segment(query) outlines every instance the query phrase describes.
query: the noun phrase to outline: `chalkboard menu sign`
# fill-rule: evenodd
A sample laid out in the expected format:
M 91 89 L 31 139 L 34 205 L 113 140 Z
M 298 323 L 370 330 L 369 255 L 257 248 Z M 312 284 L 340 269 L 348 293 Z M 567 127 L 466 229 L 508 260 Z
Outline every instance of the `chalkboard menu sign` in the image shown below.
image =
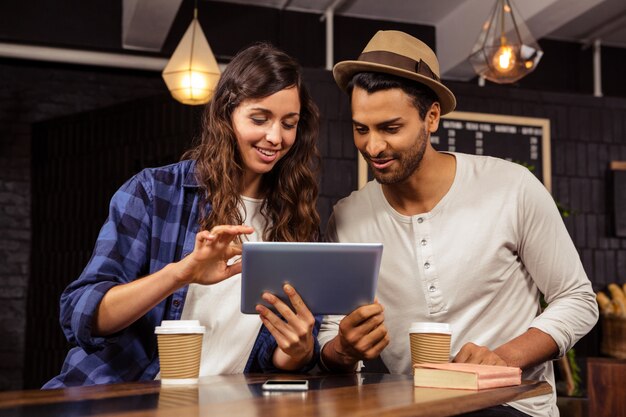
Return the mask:
M 441 118 L 438 131 L 431 135 L 431 142 L 434 148 L 440 151 L 445 151 L 494 156 L 521 164 L 529 168 L 544 184 L 549 191 L 551 190 L 550 126 L 549 119 L 466 112 L 453 112 Z M 359 161 L 359 188 L 364 186 L 369 177 L 366 162 L 360 156 Z

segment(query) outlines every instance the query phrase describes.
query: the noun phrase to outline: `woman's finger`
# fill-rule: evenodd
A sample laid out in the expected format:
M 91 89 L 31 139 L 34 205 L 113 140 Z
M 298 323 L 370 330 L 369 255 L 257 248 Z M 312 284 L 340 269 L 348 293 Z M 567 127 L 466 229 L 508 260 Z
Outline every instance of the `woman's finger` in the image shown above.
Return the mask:
M 236 262 L 231 265 L 229 265 L 225 268 L 225 272 L 226 278 L 233 276 L 242 272 L 242 266 L 241 262 Z
M 283 285 L 283 290 L 289 298 L 291 304 L 296 314 L 303 319 L 308 322 L 314 319 L 312 314 L 294 287 L 288 284 Z
M 273 294 L 265 292 L 262 296 L 263 300 L 272 305 L 284 319 L 288 322 L 294 322 L 298 319 L 292 309 L 288 306 L 279 298 Z
M 272 335 L 276 338 L 278 343 L 278 336 L 285 341 L 288 337 L 289 333 L 291 333 L 286 323 L 272 311 L 266 307 L 262 305 L 257 305 L 256 310 L 259 314 L 264 323 Z
M 216 239 L 216 237 L 212 235 L 211 235 L 209 231 L 203 230 L 205 231 L 198 232 L 196 235 L 196 245 L 199 246 L 209 244 Z
M 229 228 L 212 231 L 216 237 L 216 245 L 219 249 L 223 249 L 233 244 L 233 243 L 239 236 L 249 234 L 255 231 L 254 229 L 248 226 L 229 226 Z
M 263 324 L 274 337 L 276 339 L 277 343 L 280 338 L 282 338 L 282 333 L 276 329 L 274 325 L 265 317 L 261 315 L 260 314 L 260 318 Z
M 251 226 L 243 225 L 219 225 L 211 228 L 210 234 L 221 238 L 224 237 L 229 237 L 233 238 L 241 234 L 251 234 L 255 231 Z
M 240 256 L 242 253 L 242 249 L 241 245 L 236 245 L 232 244 L 227 247 L 226 251 L 226 255 L 228 259 L 232 258 L 236 256 Z
M 275 339 L 278 347 L 284 352 L 291 344 L 286 336 L 275 327 L 273 323 L 266 318 L 261 316 L 262 323 L 265 326 Z

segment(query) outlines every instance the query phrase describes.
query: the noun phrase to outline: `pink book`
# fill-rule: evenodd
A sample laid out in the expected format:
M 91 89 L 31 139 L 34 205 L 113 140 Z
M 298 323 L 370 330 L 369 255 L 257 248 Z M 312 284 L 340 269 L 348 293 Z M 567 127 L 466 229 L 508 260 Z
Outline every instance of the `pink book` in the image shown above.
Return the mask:
M 443 388 L 476 390 L 499 387 L 517 385 L 521 385 L 521 369 L 517 367 L 512 367 L 488 365 L 483 365 L 463 363 L 451 363 L 429 364 L 426 363 L 414 365 L 414 385 L 420 387 Z

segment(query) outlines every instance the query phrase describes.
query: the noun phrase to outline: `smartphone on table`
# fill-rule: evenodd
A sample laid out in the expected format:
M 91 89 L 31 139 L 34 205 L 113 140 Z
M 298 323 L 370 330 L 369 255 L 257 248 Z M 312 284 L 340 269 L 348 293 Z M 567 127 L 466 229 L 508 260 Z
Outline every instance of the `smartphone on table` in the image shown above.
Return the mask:
M 308 390 L 309 385 L 307 380 L 292 380 L 272 379 L 268 379 L 262 386 L 263 391 L 304 391 Z

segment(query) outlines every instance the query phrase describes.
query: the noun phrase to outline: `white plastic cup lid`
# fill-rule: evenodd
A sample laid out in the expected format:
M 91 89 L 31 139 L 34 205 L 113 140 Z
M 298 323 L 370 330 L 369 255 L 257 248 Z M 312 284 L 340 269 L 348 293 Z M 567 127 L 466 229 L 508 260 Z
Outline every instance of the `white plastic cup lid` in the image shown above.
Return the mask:
M 206 330 L 204 326 L 200 325 L 199 320 L 164 320 L 161 322 L 161 326 L 157 326 L 155 329 L 155 334 L 184 334 L 197 333 L 204 334 Z
M 446 323 L 426 322 L 415 322 L 411 324 L 409 329 L 409 333 L 434 333 L 451 334 L 451 328 L 450 324 Z

